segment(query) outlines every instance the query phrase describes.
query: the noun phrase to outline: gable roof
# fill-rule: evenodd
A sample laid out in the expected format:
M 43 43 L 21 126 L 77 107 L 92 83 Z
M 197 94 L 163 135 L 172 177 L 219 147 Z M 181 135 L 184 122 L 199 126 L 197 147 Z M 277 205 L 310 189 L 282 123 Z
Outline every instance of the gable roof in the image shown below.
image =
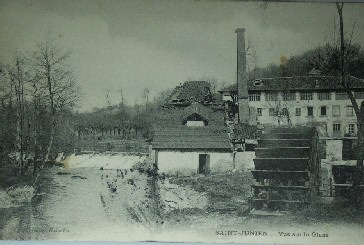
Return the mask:
M 168 102 L 172 102 L 172 100 L 183 100 L 190 103 L 197 102 L 205 101 L 209 96 L 211 97 L 210 85 L 208 82 L 204 81 L 186 81 L 185 83 L 181 85 L 176 87 L 172 92 L 168 99 Z
M 231 149 L 229 136 L 228 133 L 229 129 L 225 126 L 224 117 L 224 113 L 220 111 L 215 111 L 199 103 L 194 103 L 186 108 L 166 108 L 162 110 L 158 114 L 154 127 L 154 136 L 152 144 L 153 149 L 207 149 L 230 150 Z M 208 126 L 194 127 L 183 125 L 183 121 L 192 114 L 198 114 L 208 121 Z
M 155 129 L 154 133 L 154 137 L 152 145 L 153 149 L 177 149 L 181 150 L 192 149 L 196 149 L 205 150 L 203 149 L 231 150 L 230 139 L 229 141 L 228 130 L 225 128 L 219 128 L 207 126 L 201 127 L 196 127 L 181 126 L 173 128 L 159 128 Z
M 248 92 L 261 91 L 321 91 L 344 90 L 340 83 L 341 77 L 329 76 L 300 76 L 296 77 L 285 77 L 263 78 L 248 81 Z M 347 76 L 346 78 L 350 88 L 353 90 L 364 90 L 364 80 L 351 76 Z M 219 92 L 237 92 L 237 87 L 235 83 L 223 89 L 219 90 Z
M 223 126 L 223 128 L 225 124 L 224 119 L 224 112 L 214 110 L 209 107 L 205 106 L 200 103 L 194 103 L 187 107 L 178 108 L 174 107 L 168 108 L 161 108 L 156 116 L 155 122 L 154 126 L 165 127 L 176 127 L 182 124 L 184 120 L 189 116 L 195 113 L 199 114 L 209 122 L 209 125 L 218 126 Z
M 332 76 L 302 76 L 300 77 L 287 77 L 267 78 L 257 79 L 248 83 L 248 90 L 253 91 L 291 91 L 289 90 L 302 91 L 335 90 L 345 90 L 340 84 L 341 78 Z M 348 84 L 351 89 L 364 89 L 364 82 L 360 79 L 356 78 L 352 76 L 347 76 L 346 80 Z
M 187 118 L 189 116 L 193 114 L 197 114 L 203 117 L 207 120 L 210 120 L 212 112 L 211 109 L 199 103 L 194 103 L 189 106 L 185 108 L 184 109 L 181 113 L 181 119 L 183 120 Z

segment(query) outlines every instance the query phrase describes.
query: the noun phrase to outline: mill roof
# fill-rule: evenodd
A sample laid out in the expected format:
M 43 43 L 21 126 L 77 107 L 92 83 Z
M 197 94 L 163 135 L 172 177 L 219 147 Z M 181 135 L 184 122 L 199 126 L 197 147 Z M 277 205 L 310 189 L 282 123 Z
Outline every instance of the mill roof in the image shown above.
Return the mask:
M 154 135 L 152 145 L 154 149 L 211 149 L 230 150 L 231 148 L 228 133 L 229 131 L 224 122 L 224 114 L 220 111 L 215 111 L 199 103 L 195 103 L 185 108 L 168 108 L 161 111 L 158 116 L 154 125 Z M 197 127 L 182 125 L 186 118 L 193 114 L 197 114 L 207 120 L 208 124 L 204 126 Z
M 345 89 L 340 85 L 341 78 L 333 76 L 299 76 L 295 77 L 285 77 L 263 78 L 248 81 L 248 89 L 250 92 L 259 91 L 329 91 L 336 90 L 340 91 Z M 349 86 L 352 90 L 360 90 L 364 89 L 364 80 L 351 76 L 347 76 L 346 79 Z M 222 92 L 236 92 L 237 88 L 235 84 L 233 84 L 219 91 Z
M 162 127 L 175 127 L 182 124 L 183 120 L 194 113 L 196 113 L 200 115 L 208 121 L 210 125 L 220 126 L 224 126 L 224 114 L 222 111 L 214 110 L 209 107 L 205 106 L 200 103 L 193 103 L 187 107 L 178 108 L 174 107 L 166 108 L 161 108 L 156 116 L 154 125 Z
M 225 128 L 209 126 L 201 127 L 197 127 L 180 126 L 173 128 L 156 128 L 154 132 L 154 137 L 152 145 L 154 149 L 212 149 L 229 150 L 231 149 L 230 142 L 228 135 L 228 130 Z
M 211 96 L 210 85 L 208 82 L 204 81 L 187 81 L 179 86 L 178 86 L 173 90 L 168 100 L 172 101 L 173 100 L 183 100 L 191 103 L 196 102 L 205 101 L 208 96 Z

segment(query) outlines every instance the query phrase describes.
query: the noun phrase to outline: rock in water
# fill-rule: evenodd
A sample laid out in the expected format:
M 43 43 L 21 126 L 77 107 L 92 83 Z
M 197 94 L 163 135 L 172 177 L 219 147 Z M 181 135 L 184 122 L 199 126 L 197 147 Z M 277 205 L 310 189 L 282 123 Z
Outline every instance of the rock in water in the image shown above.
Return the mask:
M 70 178 L 75 179 L 88 179 L 86 177 L 78 176 L 79 175 L 75 175 Z
M 64 172 L 60 171 L 56 173 L 58 174 L 56 175 L 67 175 L 72 174 L 68 172 Z

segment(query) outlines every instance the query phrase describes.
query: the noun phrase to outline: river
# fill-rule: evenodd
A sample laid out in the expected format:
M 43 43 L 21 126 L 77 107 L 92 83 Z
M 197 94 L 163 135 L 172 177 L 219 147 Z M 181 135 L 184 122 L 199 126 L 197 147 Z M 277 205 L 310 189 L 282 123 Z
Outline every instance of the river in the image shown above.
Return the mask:
M 20 207 L 1 209 L 0 218 L 7 221 L 2 234 L 2 240 L 29 240 L 104 241 L 143 241 L 147 240 L 200 242 L 257 242 L 276 241 L 295 244 L 303 242 L 300 238 L 286 237 L 281 237 L 279 232 L 300 233 L 313 234 L 317 232 L 321 234 L 328 234 L 328 238 L 307 237 L 309 244 L 329 244 L 333 242 L 338 243 L 354 244 L 362 238 L 363 223 L 353 223 L 349 220 L 344 222 L 298 220 L 287 217 L 271 217 L 259 218 L 239 217 L 234 213 L 208 213 L 204 207 L 207 201 L 202 193 L 197 193 L 191 190 L 166 183 L 160 185 L 161 200 L 166 199 L 165 205 L 177 205 L 169 208 L 179 211 L 164 216 L 163 220 L 156 214 L 155 201 L 151 179 L 146 172 L 131 171 L 129 167 L 121 169 L 105 161 L 102 168 L 88 159 L 85 163 L 65 169 L 61 167 L 52 167 L 42 169 L 35 186 L 35 195 L 30 202 L 23 203 Z M 219 235 L 230 230 L 266 231 L 269 237 L 235 236 Z M 195 213 L 183 212 L 192 208 L 200 210 Z
M 42 169 L 35 187 L 35 195 L 30 203 L 24 203 L 19 207 L 7 209 L 6 216 L 8 223 L 3 232 L 3 239 L 20 240 L 122 240 L 132 241 L 140 239 L 137 230 L 148 233 L 152 232 L 157 222 L 155 212 L 153 208 L 154 202 L 151 193 L 151 177 L 147 177 L 147 173 L 125 169 L 105 169 L 97 167 L 80 167 L 64 169 L 56 166 Z

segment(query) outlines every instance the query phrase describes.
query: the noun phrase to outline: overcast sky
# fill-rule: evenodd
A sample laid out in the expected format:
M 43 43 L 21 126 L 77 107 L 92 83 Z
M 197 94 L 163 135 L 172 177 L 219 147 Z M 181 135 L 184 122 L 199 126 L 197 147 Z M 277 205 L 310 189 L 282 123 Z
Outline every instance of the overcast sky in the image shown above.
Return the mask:
M 272 63 L 279 63 L 281 55 L 288 57 L 333 40 L 338 24 L 336 8 L 333 3 L 271 3 L 263 10 L 261 4 L 252 2 L 226 1 L 156 1 L 152 0 L 138 1 L 84 1 L 78 0 L 70 1 L 0 1 L 0 62 L 7 63 L 12 52 L 18 50 L 29 51 L 50 32 L 63 47 L 74 51 L 70 60 L 78 83 L 83 89 L 85 95 L 81 102 L 81 110 L 107 105 L 106 90 L 113 90 L 110 96 L 113 104 L 120 102 L 121 96 L 118 90 L 123 90 L 125 100 L 130 104 L 140 101 L 143 88 L 151 88 L 152 96 L 162 90 L 173 87 L 187 80 L 198 80 L 207 77 L 230 83 L 235 82 L 236 66 L 236 39 L 235 28 L 245 27 L 247 41 L 252 43 L 251 52 L 256 54 L 257 60 L 249 59 L 248 67 L 259 66 L 266 66 Z M 346 30 L 355 30 L 354 40 L 364 46 L 364 4 L 345 4 L 344 11 Z

